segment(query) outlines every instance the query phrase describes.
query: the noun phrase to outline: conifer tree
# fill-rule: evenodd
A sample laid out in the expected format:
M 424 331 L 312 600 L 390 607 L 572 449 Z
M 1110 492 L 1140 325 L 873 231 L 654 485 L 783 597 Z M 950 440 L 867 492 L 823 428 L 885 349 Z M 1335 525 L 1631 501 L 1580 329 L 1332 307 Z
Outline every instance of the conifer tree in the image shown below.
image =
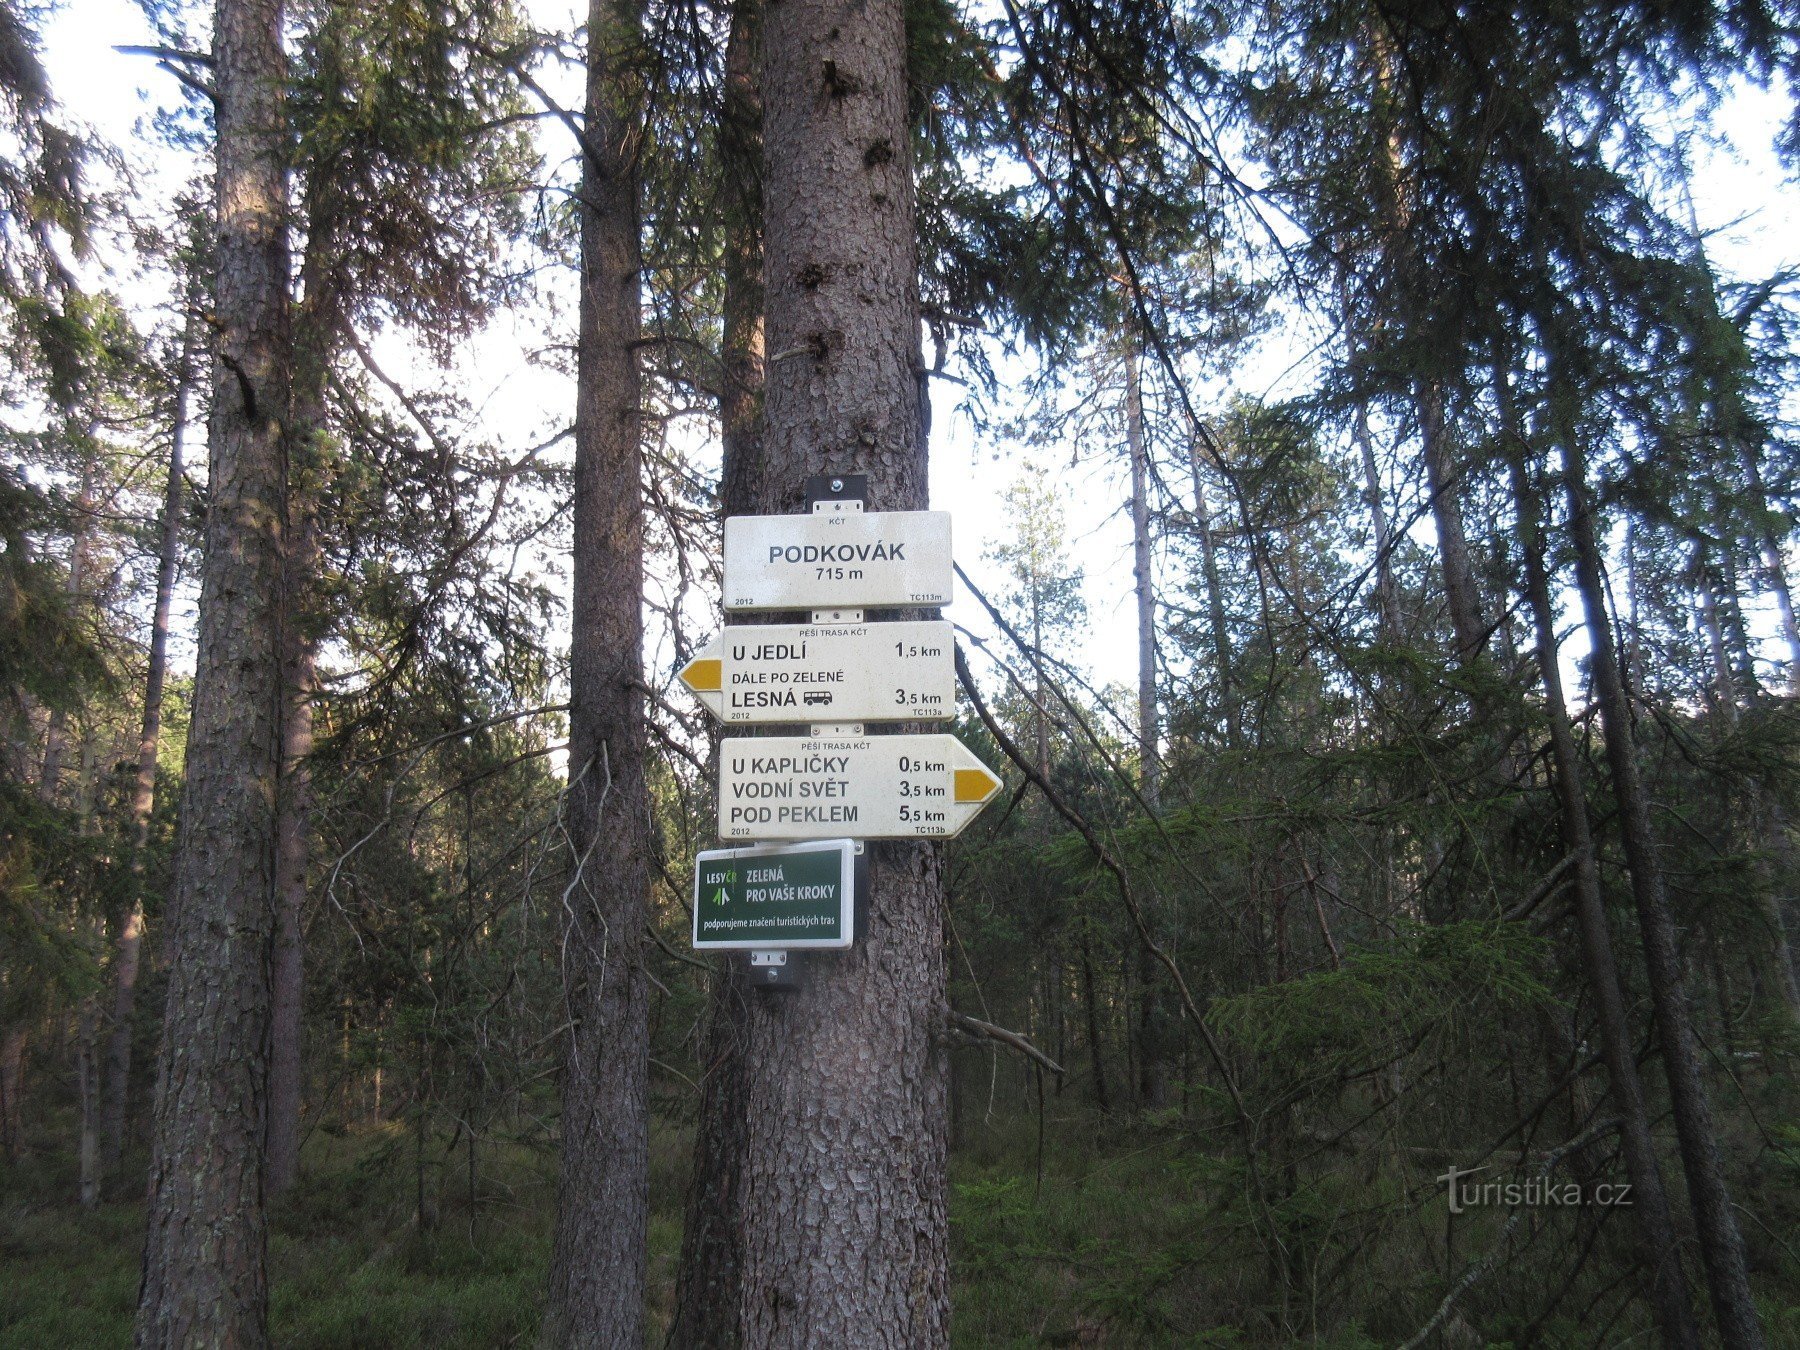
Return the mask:
M 215 195 L 215 373 L 209 435 L 209 499 L 193 710 L 186 755 L 176 887 L 164 949 L 170 974 L 158 1070 L 148 1224 L 136 1335 L 140 1348 L 195 1344 L 258 1345 L 268 1337 L 264 1168 L 271 947 L 275 929 L 275 810 L 280 752 L 282 551 L 285 544 L 284 436 L 288 427 L 292 366 L 288 305 L 288 208 L 283 7 L 279 0 L 221 0 L 215 12 L 213 70 L 217 93 Z

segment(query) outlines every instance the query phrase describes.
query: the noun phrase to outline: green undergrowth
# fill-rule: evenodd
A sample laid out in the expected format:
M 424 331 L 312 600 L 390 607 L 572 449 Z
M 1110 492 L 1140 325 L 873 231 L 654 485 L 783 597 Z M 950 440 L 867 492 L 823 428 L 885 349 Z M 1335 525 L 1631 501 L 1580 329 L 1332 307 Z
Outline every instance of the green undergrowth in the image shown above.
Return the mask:
M 470 1207 L 466 1145 L 441 1136 L 420 1143 L 404 1124 L 392 1123 L 334 1135 L 319 1131 L 307 1142 L 303 1180 L 273 1208 L 270 1233 L 271 1341 L 290 1350 L 324 1350 L 328 1347 L 424 1347 L 441 1350 L 533 1345 L 541 1316 L 555 1195 L 555 1158 L 544 1148 L 487 1137 L 478 1145 L 474 1207 Z M 0 1168 L 0 1349 L 127 1346 L 136 1297 L 144 1215 L 142 1200 L 115 1200 L 86 1213 L 70 1201 L 76 1188 L 71 1160 L 41 1136 L 24 1164 Z M 680 1233 L 679 1199 L 688 1144 L 677 1131 L 659 1132 L 653 1142 L 653 1194 L 658 1205 L 651 1221 L 652 1321 L 658 1328 L 667 1321 Z
M 1282 1173 L 1265 1158 L 1261 1204 L 1252 1204 L 1245 1160 L 1226 1132 L 1197 1128 L 1173 1111 L 1161 1117 L 1103 1117 L 1074 1105 L 1050 1102 L 1043 1125 L 1042 1173 L 1035 1115 L 972 1112 L 962 1124 L 951 1161 L 953 1339 L 956 1346 L 1269 1346 L 1302 1342 L 1342 1350 L 1400 1343 L 1432 1313 L 1446 1286 L 1442 1212 L 1428 1166 L 1409 1176 L 1335 1166 Z M 282 1347 L 427 1347 L 431 1350 L 536 1345 L 556 1193 L 554 1155 L 539 1143 L 487 1137 L 477 1146 L 475 1208 L 469 1206 L 467 1146 L 442 1135 L 422 1141 L 400 1122 L 310 1137 L 302 1182 L 273 1210 L 270 1247 L 272 1343 Z M 116 1200 L 87 1213 L 75 1206 L 73 1157 L 56 1147 L 66 1121 L 45 1122 L 24 1164 L 0 1167 L 0 1348 L 128 1346 L 143 1222 L 142 1201 Z M 649 1343 L 660 1345 L 671 1314 L 691 1130 L 660 1121 L 652 1133 Z M 1520 1272 L 1494 1275 L 1469 1293 L 1445 1345 L 1504 1345 L 1529 1327 L 1546 1274 L 1527 1245 Z M 1456 1267 L 1501 1237 L 1502 1214 L 1467 1218 L 1458 1229 Z M 1523 1338 L 1538 1344 L 1595 1342 L 1594 1322 L 1571 1311 Z M 1800 1317 L 1780 1298 L 1763 1303 L 1772 1345 L 1800 1346 Z M 1597 1343 L 1625 1343 L 1645 1328 L 1628 1315 Z M 1270 1264 L 1272 1230 L 1292 1263 L 1287 1273 Z M 1780 1149 L 1770 1157 L 1771 1181 L 1794 1156 Z M 1508 1291 L 1524 1294 L 1509 1314 Z
M 476 1206 L 469 1209 L 466 1147 L 443 1136 L 420 1143 L 402 1123 L 309 1137 L 302 1181 L 273 1211 L 270 1246 L 272 1340 L 281 1347 L 428 1347 L 432 1350 L 533 1345 L 542 1308 L 555 1196 L 554 1158 L 544 1148 L 486 1139 L 478 1146 Z M 1152 1132 L 1050 1111 L 1042 1190 L 1036 1185 L 1036 1121 L 1004 1117 L 968 1126 L 952 1161 L 954 1339 L 958 1345 L 1153 1344 L 1167 1339 L 1171 1327 L 1197 1324 L 1186 1263 L 1206 1213 L 1197 1184 L 1172 1183 L 1167 1146 Z M 144 1216 L 141 1200 L 112 1200 L 89 1214 L 75 1205 L 73 1159 L 55 1146 L 63 1120 L 37 1134 L 26 1163 L 0 1171 L 0 1349 L 128 1345 Z M 659 1344 L 671 1312 L 690 1130 L 660 1123 L 652 1137 L 651 1344 Z M 419 1225 L 420 1158 L 429 1227 Z M 1185 1339 L 1182 1344 L 1233 1344 L 1232 1339 Z

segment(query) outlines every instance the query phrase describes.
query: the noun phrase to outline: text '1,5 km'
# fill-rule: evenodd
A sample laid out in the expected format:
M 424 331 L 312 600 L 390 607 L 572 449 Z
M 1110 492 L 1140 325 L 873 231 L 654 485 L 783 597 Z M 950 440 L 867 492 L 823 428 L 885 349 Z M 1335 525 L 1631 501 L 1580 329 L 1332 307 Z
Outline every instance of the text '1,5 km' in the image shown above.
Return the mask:
M 718 720 L 728 723 L 852 722 L 950 719 L 955 711 L 952 625 L 944 621 L 878 623 L 738 626 L 719 634 L 678 673 Z
M 784 949 L 849 946 L 862 839 L 942 839 L 958 834 L 999 791 L 1002 781 L 951 734 L 865 735 L 866 723 L 948 721 L 955 713 L 953 625 L 940 619 L 866 620 L 863 610 L 932 608 L 951 602 L 953 574 L 948 513 L 936 512 L 865 513 L 839 478 L 810 515 L 731 517 L 725 521 L 723 604 L 728 611 L 811 611 L 812 622 L 749 624 L 725 628 L 683 666 L 679 677 L 719 721 L 736 725 L 808 724 L 811 736 L 733 737 L 720 745 L 718 830 L 722 838 L 756 845 L 703 852 L 697 858 L 693 940 L 696 948 L 747 948 L 763 988 L 794 988 Z

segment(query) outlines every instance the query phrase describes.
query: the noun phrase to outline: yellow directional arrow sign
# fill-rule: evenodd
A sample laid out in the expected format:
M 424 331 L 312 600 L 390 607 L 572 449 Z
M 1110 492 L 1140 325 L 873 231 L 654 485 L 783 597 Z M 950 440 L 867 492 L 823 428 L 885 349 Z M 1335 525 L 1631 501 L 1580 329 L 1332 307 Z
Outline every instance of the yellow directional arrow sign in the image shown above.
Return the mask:
M 727 740 L 721 746 L 719 818 L 720 835 L 729 840 L 950 837 L 960 832 L 999 791 L 1002 781 L 952 735 L 778 737 Z
M 730 627 L 716 636 L 678 674 L 719 721 L 744 724 L 949 720 L 955 712 L 952 626 L 943 620 L 874 623 L 842 622 L 795 625 L 750 625 Z

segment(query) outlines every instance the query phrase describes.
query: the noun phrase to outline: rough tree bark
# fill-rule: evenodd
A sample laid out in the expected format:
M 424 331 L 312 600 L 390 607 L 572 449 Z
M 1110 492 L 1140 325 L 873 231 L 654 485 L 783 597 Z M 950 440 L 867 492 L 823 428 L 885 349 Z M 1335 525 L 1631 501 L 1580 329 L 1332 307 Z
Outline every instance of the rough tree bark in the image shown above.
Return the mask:
M 1464 528 L 1456 470 L 1452 458 L 1442 390 L 1434 381 L 1420 380 L 1416 392 L 1422 452 L 1430 495 L 1430 501 L 1458 663 L 1466 664 L 1477 656 L 1487 640 L 1487 626 L 1481 614 L 1480 597 Z
M 1655 1019 L 1689 1193 L 1721 1338 L 1729 1348 L 1762 1346 L 1762 1328 L 1749 1287 L 1745 1249 L 1732 1207 L 1681 971 L 1681 956 L 1651 822 L 1648 796 L 1639 776 L 1631 715 L 1619 669 L 1589 494 L 1585 456 L 1576 433 L 1561 434 L 1578 587 L 1593 653 L 1591 667 L 1642 942 Z
M 178 361 L 154 603 L 136 773 L 131 804 L 133 892 L 141 892 L 155 790 L 172 593 L 179 562 L 180 519 L 187 423 L 199 344 L 197 295 L 187 296 L 188 314 Z M 101 1172 L 107 1176 L 117 1172 L 123 1152 L 128 1101 L 136 991 L 141 962 L 145 916 L 141 893 L 136 893 L 115 937 L 112 973 L 113 998 L 106 1050 L 106 1076 L 101 1107 Z
M 638 170 L 642 117 L 638 70 L 643 38 L 636 0 L 592 0 L 588 22 L 588 63 L 580 205 L 581 269 L 573 513 L 570 779 L 565 808 L 571 859 L 565 896 L 564 983 L 569 1029 L 565 1036 L 561 1160 L 545 1340 L 567 1346 L 642 1345 L 648 1232 L 648 987 L 642 955 L 650 879 L 650 841 L 645 769 L 646 732 L 642 664 L 643 524 L 639 349 L 641 300 Z
M 719 133 L 724 272 L 722 366 L 719 413 L 722 434 L 721 511 L 726 516 L 754 513 L 762 492 L 763 362 L 762 111 L 757 79 L 760 38 L 760 0 L 737 0 L 732 9 Z M 739 1029 L 746 1019 L 751 991 L 740 963 L 728 957 L 717 962 L 701 1044 L 701 1097 L 677 1281 L 674 1319 L 667 1342 L 670 1350 L 733 1350 L 741 1343 L 738 1318 L 742 1265 L 741 1188 L 745 1146 L 747 1070 Z
M 1536 659 L 1544 694 L 1560 826 L 1565 846 L 1575 858 L 1575 910 L 1584 972 L 1592 992 L 1612 1103 L 1619 1116 L 1627 1171 L 1633 1186 L 1633 1217 L 1638 1228 L 1640 1259 L 1649 1275 L 1651 1305 L 1665 1344 L 1695 1350 L 1702 1344 L 1679 1254 L 1680 1248 L 1658 1162 L 1606 915 L 1595 845 L 1588 819 L 1581 763 L 1563 691 L 1550 582 L 1544 559 L 1542 512 L 1520 454 L 1515 451 L 1511 471 L 1521 536 L 1527 599 L 1535 629 Z M 1503 416 L 1509 398 L 1502 393 Z
M 210 486 L 192 714 L 167 948 L 170 977 L 158 1074 L 147 1236 L 136 1332 L 138 1347 L 258 1345 L 266 1341 L 266 1232 L 263 1194 L 270 950 L 274 926 L 274 814 L 280 750 L 280 593 L 284 519 L 284 444 L 292 366 L 289 342 L 285 84 L 281 0 L 219 0 L 215 11 L 217 356 L 209 434 Z
M 1139 788 L 1144 801 L 1153 813 L 1160 807 L 1161 772 L 1156 663 L 1155 599 L 1151 547 L 1148 490 L 1149 464 L 1143 405 L 1142 375 L 1135 337 L 1128 337 L 1125 355 L 1125 427 L 1130 468 L 1135 600 L 1138 625 L 1137 735 L 1140 769 Z M 1139 951 L 1141 1002 L 1139 1010 L 1140 1061 L 1139 1094 L 1143 1106 L 1159 1110 L 1167 1104 L 1168 1058 L 1163 1041 L 1167 1021 L 1162 973 L 1147 947 Z
M 1217 532 L 1214 527 L 1202 467 L 1202 441 L 1199 428 L 1195 426 L 1190 443 L 1190 469 L 1195 501 L 1195 524 L 1201 546 L 1202 574 L 1206 589 L 1210 636 L 1215 663 L 1215 678 L 1225 722 L 1227 747 L 1235 748 L 1242 739 L 1240 710 L 1234 684 L 1224 592 L 1219 565 Z
M 1110 1100 L 1104 1066 L 1101 1012 L 1096 989 L 1096 982 L 1089 938 L 1084 931 L 1080 945 L 1081 969 L 1091 1064 L 1093 1074 L 1095 1103 L 1099 1111 L 1104 1114 L 1110 1112 Z
M 316 604 L 309 603 L 309 583 L 323 558 L 318 511 L 324 484 L 328 379 L 347 323 L 338 282 L 337 252 L 346 208 L 326 169 L 313 174 L 306 190 L 305 246 L 300 269 L 301 295 L 294 308 L 292 412 L 288 442 L 289 472 L 283 671 L 283 713 L 280 791 L 277 804 L 276 925 L 272 986 L 267 1181 L 270 1195 L 283 1193 L 298 1177 L 303 1077 L 304 949 L 302 927 L 309 864 L 317 655 L 323 621 Z
M 1369 422 L 1368 398 L 1358 397 L 1352 411 L 1352 437 L 1358 451 L 1364 484 L 1364 498 L 1371 520 L 1380 639 L 1385 643 L 1397 640 L 1402 630 L 1397 586 L 1393 571 L 1393 533 L 1387 514 L 1379 469 Z M 1353 369 L 1362 365 L 1364 344 L 1357 332 L 1358 319 L 1352 302 L 1346 266 L 1338 278 L 1339 307 L 1349 349 L 1348 362 Z
M 71 434 L 81 444 L 82 466 L 79 491 L 74 508 L 73 534 L 65 591 L 72 610 L 80 609 L 87 564 L 90 527 L 95 508 L 95 452 L 92 431 L 77 431 L 72 417 L 66 420 Z M 51 709 L 48 717 L 39 786 L 40 797 L 54 805 L 59 798 L 63 764 L 67 748 L 68 711 L 60 706 Z
M 1488 636 L 1465 533 L 1457 469 L 1450 439 L 1443 382 L 1434 374 L 1427 371 L 1413 376 L 1411 390 L 1445 590 L 1458 663 L 1466 664 L 1480 652 Z M 1410 232 L 1413 220 L 1414 186 L 1410 180 L 1401 126 L 1386 110 L 1395 105 L 1395 50 L 1387 19 L 1372 13 L 1365 24 L 1380 109 L 1377 120 L 1382 152 L 1376 164 L 1378 201 L 1384 248 L 1397 277 L 1403 332 L 1426 332 L 1430 326 L 1419 321 L 1432 313 L 1431 289 L 1438 279 L 1422 275 Z
M 9 1162 L 18 1162 L 23 1155 L 24 1145 L 21 1090 L 23 1085 L 28 1033 L 24 1024 L 15 1024 L 0 1030 L 0 1140 Z
M 871 843 L 869 929 L 859 946 L 811 960 L 802 992 L 753 995 L 743 1030 L 749 1078 L 743 1176 L 742 1339 L 753 1348 L 837 1345 L 931 1347 L 948 1341 L 946 968 L 943 954 L 941 848 L 926 842 Z M 764 511 L 799 511 L 808 473 L 867 472 L 872 510 L 919 509 L 928 501 L 912 165 L 906 119 L 905 24 L 902 0 L 783 0 L 764 14 L 763 74 L 769 361 L 766 402 Z
M 1132 344 L 1125 353 L 1125 424 L 1130 468 L 1134 590 L 1138 627 L 1138 747 L 1140 762 L 1140 790 L 1145 801 L 1154 811 L 1159 805 L 1161 774 L 1156 667 L 1155 599 L 1152 561 L 1148 491 L 1148 452 L 1144 420 L 1142 379 L 1135 339 L 1128 339 Z

